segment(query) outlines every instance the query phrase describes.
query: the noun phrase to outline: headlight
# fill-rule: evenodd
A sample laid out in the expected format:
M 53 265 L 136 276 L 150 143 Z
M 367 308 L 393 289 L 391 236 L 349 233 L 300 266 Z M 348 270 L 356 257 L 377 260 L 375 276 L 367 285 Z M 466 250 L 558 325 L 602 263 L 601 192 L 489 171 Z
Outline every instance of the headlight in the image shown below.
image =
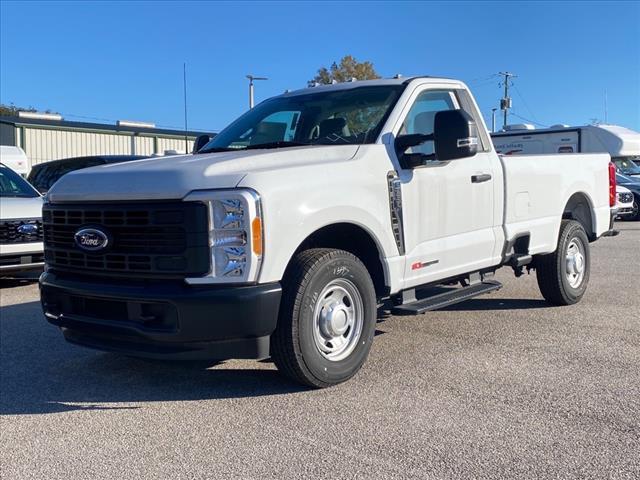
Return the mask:
M 257 281 L 262 259 L 263 238 L 262 223 L 262 215 L 260 199 L 255 191 L 247 189 L 196 191 L 185 197 L 183 201 L 201 201 L 207 204 L 209 213 L 209 244 L 211 251 L 211 270 L 205 277 L 187 279 L 187 283 L 244 283 Z

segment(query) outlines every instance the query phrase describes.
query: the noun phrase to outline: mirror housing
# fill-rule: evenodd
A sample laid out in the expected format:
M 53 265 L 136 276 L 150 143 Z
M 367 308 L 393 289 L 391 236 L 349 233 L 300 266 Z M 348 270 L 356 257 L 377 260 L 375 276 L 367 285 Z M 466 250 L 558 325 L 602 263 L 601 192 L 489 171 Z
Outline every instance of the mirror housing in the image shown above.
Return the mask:
M 196 153 L 203 147 L 211 140 L 210 136 L 206 134 L 202 134 L 197 137 L 194 143 L 194 145 L 192 153 Z
M 478 135 L 477 126 L 473 119 L 468 113 L 463 110 L 444 110 L 436 113 L 434 121 L 434 142 L 435 156 L 438 161 L 447 161 L 470 157 L 476 154 L 478 149 Z
M 433 160 L 434 155 L 428 155 L 420 153 L 406 153 L 407 149 L 420 145 L 428 141 L 433 140 L 433 135 L 429 134 L 418 134 L 410 134 L 400 135 L 395 139 L 394 144 L 395 148 L 401 167 L 407 169 L 411 169 L 422 166 L 429 160 Z
M 399 135 L 395 140 L 395 148 L 398 155 L 404 154 L 408 148 L 414 147 L 422 144 L 428 141 L 433 140 L 433 135 L 421 134 L 417 133 L 415 134 L 411 134 Z

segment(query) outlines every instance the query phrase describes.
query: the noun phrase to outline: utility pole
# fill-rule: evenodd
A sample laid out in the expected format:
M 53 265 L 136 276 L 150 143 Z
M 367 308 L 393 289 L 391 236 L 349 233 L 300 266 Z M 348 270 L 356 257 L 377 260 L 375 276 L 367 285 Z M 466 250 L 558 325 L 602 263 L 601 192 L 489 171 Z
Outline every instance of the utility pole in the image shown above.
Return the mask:
M 246 78 L 249 79 L 249 108 L 252 109 L 254 105 L 254 81 L 257 80 L 268 80 L 268 78 L 266 77 L 258 77 L 248 74 L 250 75 L 246 75 Z
M 508 110 L 512 107 L 512 103 L 511 99 L 508 94 L 509 84 L 509 79 L 518 77 L 510 72 L 499 72 L 498 75 L 504 76 L 503 87 L 504 85 L 504 96 L 500 102 L 500 109 L 504 111 L 503 124 L 503 129 L 506 129 L 507 124 Z
M 189 154 L 188 141 L 188 134 L 187 111 L 187 90 L 186 67 L 186 61 L 183 64 L 183 83 L 184 105 L 184 117 L 185 139 L 185 154 Z

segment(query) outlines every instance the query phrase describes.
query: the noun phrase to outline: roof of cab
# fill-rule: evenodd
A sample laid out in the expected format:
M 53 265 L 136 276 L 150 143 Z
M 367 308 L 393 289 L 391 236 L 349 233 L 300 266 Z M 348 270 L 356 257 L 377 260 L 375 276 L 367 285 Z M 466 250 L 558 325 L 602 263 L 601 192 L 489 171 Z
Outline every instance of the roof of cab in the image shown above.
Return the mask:
M 414 80 L 420 79 L 429 80 L 433 82 L 448 82 L 463 83 L 458 80 L 442 77 L 420 76 L 413 76 L 409 77 L 403 77 L 385 78 L 369 80 L 358 80 L 343 82 L 332 84 L 322 84 L 292 91 L 288 91 L 279 96 L 287 97 L 333 90 L 345 90 L 363 87 L 368 87 L 394 85 L 405 85 Z

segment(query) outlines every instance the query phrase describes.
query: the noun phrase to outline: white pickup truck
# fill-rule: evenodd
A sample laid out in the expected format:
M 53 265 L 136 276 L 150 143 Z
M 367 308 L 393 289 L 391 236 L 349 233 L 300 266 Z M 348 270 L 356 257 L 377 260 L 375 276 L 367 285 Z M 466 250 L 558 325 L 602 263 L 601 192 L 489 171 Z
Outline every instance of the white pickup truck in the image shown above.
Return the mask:
M 496 154 L 483 120 L 467 87 L 458 80 L 418 77 L 341 83 L 289 92 L 260 103 L 210 141 L 199 139 L 197 154 L 95 167 L 67 174 L 50 191 L 43 211 L 46 270 L 40 280 L 42 303 L 47 320 L 60 328 L 71 343 L 133 355 L 167 358 L 271 358 L 288 377 L 310 386 L 325 387 L 347 380 L 363 366 L 373 341 L 378 307 L 386 302 L 394 313 L 414 314 L 446 306 L 501 287 L 491 276 L 499 267 L 510 266 L 518 277 L 525 268 L 535 270 L 542 295 L 553 305 L 578 303 L 587 288 L 590 266 L 589 243 L 611 231 L 610 207 L 615 201 L 615 172 L 607 154 L 501 157 Z

